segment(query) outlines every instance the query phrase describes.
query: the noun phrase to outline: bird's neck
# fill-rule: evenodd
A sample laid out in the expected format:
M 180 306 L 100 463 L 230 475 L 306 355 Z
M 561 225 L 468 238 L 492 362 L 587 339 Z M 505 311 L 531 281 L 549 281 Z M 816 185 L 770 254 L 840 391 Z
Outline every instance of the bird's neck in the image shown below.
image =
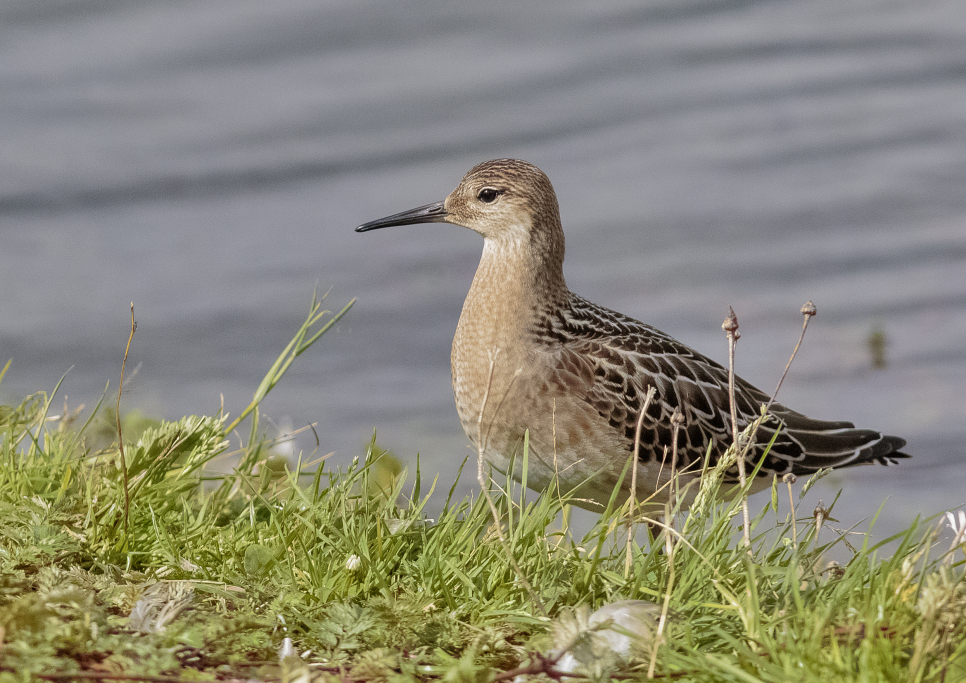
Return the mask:
M 534 252 L 528 245 L 487 240 L 479 266 L 464 304 L 452 349 L 452 371 L 458 409 L 465 425 L 474 423 L 488 390 L 503 398 L 514 386 L 518 391 L 525 382 L 516 382 L 515 377 L 539 361 L 533 355 L 535 346 L 527 343 L 527 337 L 550 313 L 560 307 L 569 295 L 562 273 L 562 248 L 556 256 L 543 249 Z
M 537 364 L 532 344 L 527 344 L 527 335 L 539 326 L 540 320 L 564 304 L 569 294 L 562 272 L 563 246 L 561 241 L 558 249 L 532 249 L 533 245 L 487 239 L 479 266 L 464 304 L 452 349 L 453 386 L 458 410 L 466 432 L 475 440 L 478 436 L 480 411 L 492 396 L 492 404 L 486 411 L 491 417 L 511 391 L 523 391 L 528 382 L 518 379 L 518 375 Z
M 520 336 L 533 326 L 534 319 L 557 307 L 569 294 L 563 275 L 562 254 L 551 253 L 541 244 L 537 250 L 531 245 L 507 241 L 487 240 L 484 246 L 483 254 L 462 311 L 460 326 L 471 325 L 478 342 L 494 347 L 519 345 Z

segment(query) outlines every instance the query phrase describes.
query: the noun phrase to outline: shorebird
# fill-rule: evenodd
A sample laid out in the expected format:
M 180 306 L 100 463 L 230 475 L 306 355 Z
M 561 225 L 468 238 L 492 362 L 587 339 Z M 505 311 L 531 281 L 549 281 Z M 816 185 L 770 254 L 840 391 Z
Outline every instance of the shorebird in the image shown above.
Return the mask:
M 547 176 L 530 162 L 500 158 L 474 166 L 447 199 L 369 222 L 355 229 L 360 232 L 393 226 L 443 222 L 471 229 L 484 237 L 482 257 L 465 302 L 452 345 L 452 380 L 457 410 L 467 436 L 493 467 L 504 473 L 514 464 L 514 478 L 521 479 L 521 453 L 525 433 L 529 431 L 527 484 L 537 491 L 548 488 L 556 477 L 561 492 L 572 491 L 579 506 L 599 510 L 609 500 L 635 447 L 635 432 L 649 386 L 657 390 L 645 413 L 638 447 L 637 499 L 666 502 L 671 474 L 672 415 L 678 408 L 684 419 L 678 433 L 676 461 L 682 483 L 698 477 L 707 453 L 713 466 L 732 440 L 728 369 L 657 329 L 577 296 L 568 289 L 563 275 L 564 239 L 556 194 Z M 812 474 L 822 468 L 896 462 L 906 441 L 872 430 L 855 428 L 852 422 L 816 420 L 774 402 L 746 458 L 748 472 L 765 456 L 751 491 L 769 486 L 772 476 Z M 760 416 L 769 395 L 736 377 L 736 412 L 739 431 Z M 631 476 L 625 476 L 618 500 L 627 500 Z M 737 468 L 730 469 L 729 478 L 737 479 Z M 776 436 L 766 456 L 764 447 Z

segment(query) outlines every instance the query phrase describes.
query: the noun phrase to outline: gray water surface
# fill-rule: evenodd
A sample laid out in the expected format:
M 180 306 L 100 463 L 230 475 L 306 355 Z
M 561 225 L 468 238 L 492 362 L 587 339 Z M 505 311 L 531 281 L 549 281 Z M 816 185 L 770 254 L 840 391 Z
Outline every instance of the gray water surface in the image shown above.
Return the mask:
M 782 402 L 816 417 L 848 420 L 905 437 L 914 459 L 892 468 L 866 467 L 838 473 L 808 501 L 844 492 L 835 513 L 845 527 L 872 516 L 888 497 L 877 536 L 966 501 L 966 15 L 959 0 L 743 2 L 415 2 L 224 1 L 151 3 L 89 0 L 10 0 L 0 5 L 0 362 L 14 359 L 0 392 L 6 399 L 52 386 L 70 368 L 61 391 L 71 405 L 94 404 L 109 380 L 115 387 L 134 301 L 138 323 L 129 365 L 141 364 L 123 404 L 169 418 L 226 408 L 237 415 L 304 316 L 317 281 L 335 310 L 355 296 L 357 305 L 316 349 L 302 357 L 264 405 L 265 414 L 297 426 L 316 422 L 322 451 L 342 463 L 361 453 L 374 428 L 382 445 L 449 485 L 468 449 L 452 403 L 448 348 L 482 245 L 478 235 L 447 225 L 412 226 L 359 236 L 352 229 L 362 222 L 443 198 L 474 163 L 504 155 L 527 159 L 545 170 L 557 189 L 567 236 L 567 283 L 581 295 L 655 325 L 721 362 L 727 359 L 720 323 L 731 304 L 741 320 L 738 373 L 769 391 L 774 387 L 800 330 L 799 306 L 811 298 L 819 310 L 782 392 Z M 867 340 L 875 329 L 886 333 L 888 365 L 872 369 Z

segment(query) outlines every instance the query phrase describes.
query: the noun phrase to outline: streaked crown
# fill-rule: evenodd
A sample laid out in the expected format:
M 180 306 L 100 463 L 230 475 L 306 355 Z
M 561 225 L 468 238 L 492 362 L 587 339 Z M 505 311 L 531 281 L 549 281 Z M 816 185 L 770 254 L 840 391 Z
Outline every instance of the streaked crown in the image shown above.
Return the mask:
M 471 169 L 444 202 L 449 222 L 469 228 L 489 239 L 499 240 L 507 238 L 542 243 L 543 248 L 553 247 L 562 249 L 563 237 L 556 194 L 548 178 L 539 168 L 525 161 L 514 159 L 499 159 L 484 162 Z

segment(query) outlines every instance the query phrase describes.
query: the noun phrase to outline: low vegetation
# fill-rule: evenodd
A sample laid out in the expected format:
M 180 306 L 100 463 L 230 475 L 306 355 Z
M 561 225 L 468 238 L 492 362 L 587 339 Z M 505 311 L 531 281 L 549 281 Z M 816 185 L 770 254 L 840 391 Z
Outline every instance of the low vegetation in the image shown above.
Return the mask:
M 566 495 L 527 496 L 509 481 L 492 493 L 503 531 L 501 540 L 484 497 L 456 499 L 452 482 L 441 482 L 415 467 L 402 473 L 375 443 L 353 465 L 341 470 L 312 455 L 281 463 L 259 428 L 257 403 L 281 377 L 288 365 L 327 329 L 319 304 L 266 378 L 247 413 L 253 424 L 243 440 L 223 415 L 157 423 L 125 421 L 119 429 L 96 408 L 83 422 L 66 407 L 55 416 L 56 392 L 35 394 L 0 410 L 0 680 L 171 680 L 496 681 L 517 677 L 660 678 L 687 681 L 966 681 L 966 580 L 962 533 L 952 547 L 936 545 L 939 525 L 962 526 L 962 517 L 910 522 L 909 529 L 878 544 L 853 542 L 823 526 L 829 511 L 802 503 L 809 484 L 796 493 L 786 481 L 751 501 L 766 505 L 748 524 L 750 546 L 741 538 L 741 502 L 720 502 L 720 479 L 711 476 L 690 513 L 669 513 L 673 524 L 626 530 L 627 507 L 610 506 L 587 534 L 577 538 L 565 524 Z M 588 611 L 626 599 L 641 610 L 640 628 L 611 627 L 630 641 L 628 652 L 616 653 L 597 637 L 609 626 L 588 622 Z M 228 459 L 236 463 L 230 474 L 215 474 L 212 463 Z M 826 562 L 834 545 L 849 558 L 838 565 Z M 793 514 L 782 513 L 777 501 L 790 498 Z M 564 674 L 563 656 L 579 661 Z

